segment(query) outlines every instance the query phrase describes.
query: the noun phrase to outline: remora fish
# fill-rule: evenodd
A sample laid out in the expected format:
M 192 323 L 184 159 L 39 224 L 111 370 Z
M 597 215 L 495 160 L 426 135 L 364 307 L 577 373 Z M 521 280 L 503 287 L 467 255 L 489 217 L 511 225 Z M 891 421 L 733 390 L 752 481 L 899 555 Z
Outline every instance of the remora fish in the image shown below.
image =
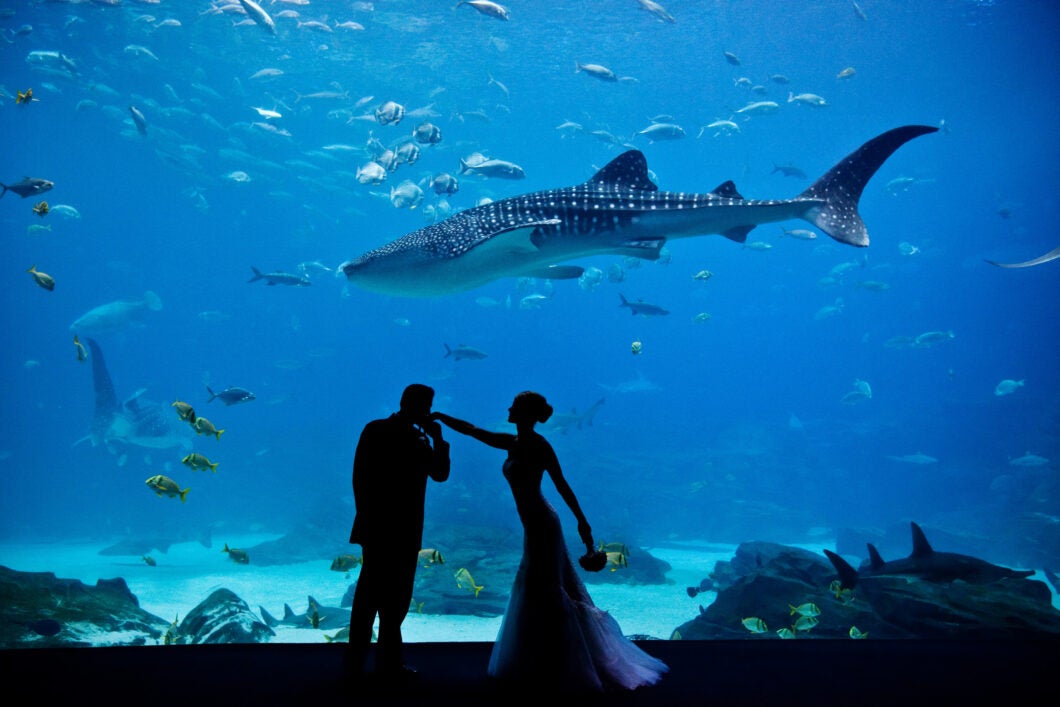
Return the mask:
M 856 207 L 865 185 L 889 156 L 912 138 L 937 131 L 936 127 L 912 125 L 894 129 L 875 137 L 847 156 L 796 198 L 781 200 L 745 200 L 729 180 L 707 194 L 660 192 L 649 176 L 645 156 L 635 149 L 621 154 L 584 184 L 512 197 L 461 211 L 443 221 L 424 227 L 341 265 L 348 279 L 364 289 L 399 296 L 433 296 L 465 291 L 504 277 L 578 278 L 583 268 L 557 265 L 579 257 L 611 254 L 657 260 L 667 239 L 719 233 L 741 244 L 756 225 L 802 218 L 840 242 L 867 247 L 870 238 Z
M 911 522 L 913 547 L 912 552 L 907 558 L 885 562 L 872 544 L 868 544 L 869 566 L 858 570 L 830 550 L 823 550 L 839 574 L 842 589 L 853 589 L 859 580 L 868 576 L 889 575 L 899 575 L 914 576 L 929 582 L 943 583 L 961 580 L 970 584 L 986 584 L 1002 579 L 1026 578 L 1034 574 L 1034 570 L 1015 570 L 994 564 L 972 556 L 947 552 L 936 552 L 931 546 L 922 530 L 915 522 Z

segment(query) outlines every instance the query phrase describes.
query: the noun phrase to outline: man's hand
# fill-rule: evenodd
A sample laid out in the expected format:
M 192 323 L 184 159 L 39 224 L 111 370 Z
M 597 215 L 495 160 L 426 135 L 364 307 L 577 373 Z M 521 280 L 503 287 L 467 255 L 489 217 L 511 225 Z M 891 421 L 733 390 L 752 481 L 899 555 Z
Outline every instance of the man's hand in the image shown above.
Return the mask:
M 434 419 L 429 419 L 421 425 L 426 433 L 433 439 L 436 440 L 441 439 L 442 435 L 442 429 L 440 424 Z

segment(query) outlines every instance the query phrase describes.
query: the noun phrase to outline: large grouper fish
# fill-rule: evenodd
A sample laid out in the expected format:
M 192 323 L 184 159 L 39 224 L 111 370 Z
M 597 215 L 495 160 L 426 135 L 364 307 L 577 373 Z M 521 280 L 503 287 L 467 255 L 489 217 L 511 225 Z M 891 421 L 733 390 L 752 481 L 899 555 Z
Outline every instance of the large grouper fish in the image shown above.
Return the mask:
M 838 241 L 863 248 L 869 244 L 867 229 L 856 208 L 865 185 L 892 153 L 913 138 L 937 131 L 936 127 L 913 125 L 892 129 L 864 143 L 795 198 L 778 200 L 746 200 L 728 180 L 707 194 L 662 192 L 650 178 L 645 157 L 635 149 L 619 155 L 583 184 L 511 197 L 461 211 L 444 220 L 408 234 L 340 265 L 347 278 L 363 289 L 391 295 L 417 297 L 437 296 L 468 290 L 504 277 L 578 278 L 583 272 L 582 267 L 560 264 L 581 257 L 610 254 L 656 260 L 666 240 L 718 233 L 741 244 L 756 225 L 795 219 L 805 220 Z

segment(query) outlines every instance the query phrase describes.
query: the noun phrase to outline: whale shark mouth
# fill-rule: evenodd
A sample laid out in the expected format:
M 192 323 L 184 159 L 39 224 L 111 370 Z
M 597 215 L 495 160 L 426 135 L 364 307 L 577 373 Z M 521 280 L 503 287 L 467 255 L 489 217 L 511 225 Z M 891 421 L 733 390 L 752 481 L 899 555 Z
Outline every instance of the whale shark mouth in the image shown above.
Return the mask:
M 167 414 L 165 406 L 140 399 L 144 389 L 138 391 L 123 403 L 119 404 L 114 385 L 100 347 L 94 339 L 88 338 L 86 342 L 90 350 L 95 401 L 94 417 L 89 435 L 79 440 L 89 439 L 93 446 L 105 445 L 110 452 L 116 453 L 123 447 L 130 446 L 151 449 L 168 449 L 178 447 L 190 450 L 192 445 L 189 438 L 181 434 L 171 414 Z

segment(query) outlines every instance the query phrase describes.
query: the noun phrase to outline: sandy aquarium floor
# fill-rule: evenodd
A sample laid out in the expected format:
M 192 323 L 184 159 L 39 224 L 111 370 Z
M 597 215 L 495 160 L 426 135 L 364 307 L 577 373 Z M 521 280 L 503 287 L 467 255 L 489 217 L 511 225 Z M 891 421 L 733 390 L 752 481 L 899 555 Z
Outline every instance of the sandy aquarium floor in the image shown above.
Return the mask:
M 243 599 L 256 614 L 262 606 L 274 617 L 283 617 L 285 603 L 298 613 L 305 612 L 309 595 L 325 606 L 337 606 L 355 576 L 323 569 L 321 561 L 262 567 L 234 564 L 217 548 L 207 548 L 193 542 L 172 545 L 166 553 L 151 553 L 158 563 L 153 568 L 137 557 L 99 555 L 105 544 L 22 544 L 0 543 L 0 564 L 19 571 L 52 571 L 56 576 L 95 585 L 96 580 L 123 577 L 144 610 L 168 620 L 184 616 L 216 589 L 227 588 Z M 614 615 L 627 635 L 639 634 L 668 639 L 676 627 L 695 617 L 716 596 L 711 591 L 690 599 L 685 587 L 695 586 L 713 570 L 716 561 L 731 559 L 736 546 L 689 542 L 647 549 L 654 556 L 672 565 L 667 577 L 671 584 L 633 586 L 589 583 L 588 588 L 596 604 Z M 406 642 L 494 641 L 501 618 L 410 613 L 402 629 Z M 273 643 L 322 643 L 342 626 L 307 629 L 279 626 Z M 277 538 L 272 535 L 248 535 L 229 539 L 234 547 L 246 547 Z

